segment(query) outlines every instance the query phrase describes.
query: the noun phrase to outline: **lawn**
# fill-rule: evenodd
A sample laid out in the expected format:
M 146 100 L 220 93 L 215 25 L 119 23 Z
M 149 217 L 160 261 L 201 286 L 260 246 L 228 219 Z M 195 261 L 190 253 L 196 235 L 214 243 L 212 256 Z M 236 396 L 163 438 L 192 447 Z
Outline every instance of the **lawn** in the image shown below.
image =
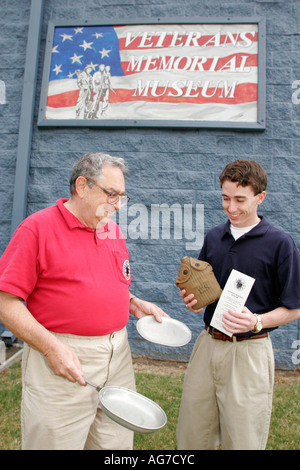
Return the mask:
M 175 374 L 169 374 L 167 367 L 165 372 L 156 373 L 143 371 L 136 371 L 137 391 L 152 399 L 162 407 L 167 415 L 168 419 L 167 425 L 161 431 L 151 434 L 135 434 L 134 450 L 176 450 L 176 429 L 183 379 L 184 375 L 182 370 Z M 287 373 L 277 372 L 275 382 L 272 419 L 267 448 L 269 450 L 300 450 L 300 376 L 299 372 Z M 21 448 L 20 422 L 21 380 L 20 361 L 4 372 L 0 374 L 0 450 L 17 450 Z

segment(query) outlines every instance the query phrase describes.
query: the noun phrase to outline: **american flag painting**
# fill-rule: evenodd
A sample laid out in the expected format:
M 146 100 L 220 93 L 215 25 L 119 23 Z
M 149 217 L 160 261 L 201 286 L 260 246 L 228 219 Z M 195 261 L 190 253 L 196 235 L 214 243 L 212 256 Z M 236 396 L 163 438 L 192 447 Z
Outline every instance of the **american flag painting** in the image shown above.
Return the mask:
M 258 84 L 258 24 L 242 24 L 222 23 L 218 24 L 138 24 L 108 26 L 104 25 L 66 26 L 55 26 L 53 35 L 45 113 L 45 120 L 133 120 L 210 121 L 257 122 Z

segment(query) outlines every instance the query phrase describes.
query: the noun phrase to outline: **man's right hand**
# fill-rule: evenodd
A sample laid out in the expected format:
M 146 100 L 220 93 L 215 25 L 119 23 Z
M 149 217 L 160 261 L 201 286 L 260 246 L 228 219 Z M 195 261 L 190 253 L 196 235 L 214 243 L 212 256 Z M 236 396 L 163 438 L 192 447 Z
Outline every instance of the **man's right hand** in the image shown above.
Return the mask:
M 64 377 L 72 382 L 77 382 L 81 385 L 86 385 L 84 380 L 81 366 L 78 358 L 74 351 L 68 346 L 63 343 L 42 325 L 36 321 L 19 297 L 2 291 L 0 291 L 0 321 L 17 337 L 42 353 L 47 359 L 50 368 L 56 375 Z
M 198 301 L 194 298 L 194 294 L 190 294 L 187 296 L 185 296 L 186 292 L 184 289 L 180 291 L 180 295 L 183 299 L 183 301 L 185 304 L 186 308 L 188 308 L 191 312 L 196 313 L 203 311 L 203 308 L 197 309 L 199 310 L 194 310 L 193 307 L 197 302 Z
M 63 343 L 55 337 L 52 337 L 54 341 L 50 344 L 48 349 L 44 353 L 49 365 L 54 374 L 65 378 L 71 382 L 77 382 L 81 385 L 85 386 L 87 384 L 83 378 L 83 372 L 78 358 L 75 352 L 68 346 Z

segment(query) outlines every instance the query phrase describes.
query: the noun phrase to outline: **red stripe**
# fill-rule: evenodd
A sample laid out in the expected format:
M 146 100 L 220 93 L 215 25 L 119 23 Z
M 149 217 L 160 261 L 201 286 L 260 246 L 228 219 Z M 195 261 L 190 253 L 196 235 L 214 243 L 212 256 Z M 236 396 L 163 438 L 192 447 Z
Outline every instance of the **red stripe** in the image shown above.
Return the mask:
M 216 92 L 215 88 L 207 88 L 206 93 L 207 97 L 201 95 L 202 88 L 198 88 L 198 90 L 193 90 L 192 94 L 199 96 L 188 97 L 184 96 L 188 88 L 182 88 L 183 94 L 182 96 L 168 96 L 169 92 L 175 93 L 174 89 L 169 88 L 165 90 L 165 87 L 158 87 L 155 91 L 155 95 L 163 95 L 161 96 L 150 96 L 152 89 L 150 88 L 147 96 L 132 96 L 135 94 L 135 90 L 126 90 L 122 89 L 116 90 L 118 96 L 111 94 L 110 97 L 110 103 L 120 102 L 137 101 L 156 102 L 179 103 L 191 103 L 198 104 L 211 103 L 228 104 L 232 105 L 257 101 L 257 84 L 252 83 L 237 85 L 234 94 L 234 98 L 224 98 L 224 92 L 220 87 Z
M 49 96 L 47 98 L 47 106 L 54 108 L 58 108 L 71 107 L 75 106 L 77 102 L 79 94 L 79 90 L 73 90 L 75 91 L 71 91 Z
M 126 42 L 126 38 L 119 38 L 120 50 L 132 50 L 136 49 L 141 50 L 145 49 L 148 50 L 153 48 L 155 51 L 155 47 L 160 39 L 160 35 L 149 37 L 145 44 L 148 44 L 148 47 L 140 47 L 143 32 L 137 38 L 133 39 L 131 43 L 125 46 Z M 215 34 L 208 35 L 202 36 L 196 41 L 199 46 L 204 46 L 205 44 L 208 46 L 215 46 L 213 45 L 221 46 L 226 44 L 235 47 L 225 33 L 220 36 L 220 41 L 216 44 Z M 173 39 L 173 34 L 167 34 L 162 43 L 162 46 L 156 48 L 158 50 L 162 48 L 170 47 Z M 249 32 L 246 35 L 247 39 L 253 42 L 258 42 L 258 33 L 253 34 Z M 179 43 L 183 43 L 187 42 L 188 34 L 179 34 L 177 42 L 177 48 Z M 239 38 L 240 33 L 233 33 L 233 38 L 239 42 L 244 44 L 244 39 Z M 155 24 L 153 27 L 155 33 Z M 150 49 L 149 45 L 152 44 Z M 190 44 L 194 44 L 191 41 Z
M 184 96 L 187 92 L 187 88 L 182 88 L 182 96 L 167 96 L 170 92 L 174 94 L 177 92 L 171 88 L 158 87 L 154 91 L 150 87 L 146 96 L 133 96 L 136 94 L 136 90 L 116 89 L 117 96 L 112 92 L 109 99 L 110 103 L 122 103 L 134 101 L 155 102 L 178 103 L 192 103 L 196 104 L 211 103 L 228 104 L 232 105 L 253 102 L 257 102 L 257 84 L 253 83 L 246 83 L 235 86 L 234 98 L 224 97 L 224 91 L 221 87 L 216 90 L 214 88 L 209 88 L 205 91 L 208 97 L 202 96 L 202 88 L 198 88 L 197 90 L 192 90 L 191 94 L 196 96 L 190 97 Z M 80 91 L 76 90 L 61 94 L 49 96 L 47 100 L 47 106 L 52 108 L 75 107 L 79 92 Z M 152 91 L 156 96 L 151 96 Z
M 228 71 L 230 67 L 229 61 L 236 57 L 236 61 L 233 68 L 240 68 L 246 54 L 244 53 L 237 53 L 239 54 L 234 54 L 224 57 L 220 57 L 216 63 L 213 63 L 214 58 L 210 58 L 202 64 L 200 57 L 196 63 L 199 63 L 200 71 L 202 66 L 204 71 L 209 71 L 212 66 L 212 72 L 218 71 L 227 64 L 229 65 L 223 70 Z M 199 70 L 194 62 L 192 57 L 190 62 L 187 57 L 183 57 L 179 61 L 180 57 L 175 57 L 173 63 L 177 64 L 176 66 L 176 70 L 183 70 L 190 71 L 192 66 L 193 67 L 192 71 L 198 72 Z M 121 62 L 122 69 L 125 75 L 129 75 L 142 72 L 144 70 L 147 60 L 143 60 L 137 71 L 132 69 L 132 65 L 136 69 L 130 62 Z M 147 71 L 154 71 L 156 70 L 162 72 L 167 70 L 160 69 L 160 64 L 167 64 L 171 60 L 171 56 L 167 56 L 165 62 L 162 62 L 161 57 L 157 57 L 154 56 L 149 67 L 148 65 Z M 258 59 L 257 54 L 249 54 L 243 67 L 256 67 L 258 64 Z

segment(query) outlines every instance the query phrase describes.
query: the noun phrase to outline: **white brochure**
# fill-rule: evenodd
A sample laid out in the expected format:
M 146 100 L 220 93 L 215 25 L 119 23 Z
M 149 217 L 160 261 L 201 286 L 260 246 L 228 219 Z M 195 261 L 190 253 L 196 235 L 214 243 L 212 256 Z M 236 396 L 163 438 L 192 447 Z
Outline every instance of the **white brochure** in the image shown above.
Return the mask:
M 228 311 L 230 309 L 239 312 L 241 311 L 245 304 L 248 296 L 250 292 L 255 281 L 255 279 L 251 277 L 233 269 L 228 279 L 217 304 L 212 320 L 210 324 L 213 327 L 231 337 L 233 335 L 225 329 L 223 325 L 223 313 Z

